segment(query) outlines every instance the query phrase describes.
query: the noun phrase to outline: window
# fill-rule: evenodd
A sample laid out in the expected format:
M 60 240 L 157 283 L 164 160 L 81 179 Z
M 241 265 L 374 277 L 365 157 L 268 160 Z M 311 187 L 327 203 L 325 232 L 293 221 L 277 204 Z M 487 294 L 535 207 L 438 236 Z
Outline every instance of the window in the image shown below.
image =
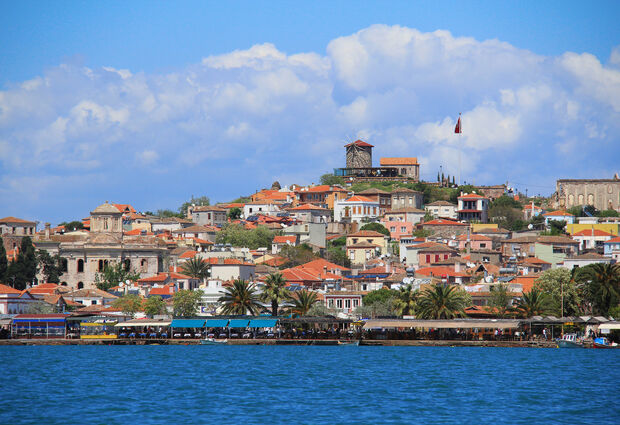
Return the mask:
M 482 249 L 486 248 L 486 243 L 480 243 L 480 248 Z
M 440 256 L 436 254 L 435 257 L 435 262 L 441 261 L 440 260 Z
M 142 259 L 140 263 L 141 270 L 142 272 L 146 272 L 148 268 L 148 261 L 146 259 Z
M 333 299 L 329 299 L 328 302 L 328 307 L 333 308 Z
M 405 226 L 401 226 L 400 231 L 402 232 L 400 233 L 404 233 L 406 232 L 406 228 Z
M 431 255 L 427 254 L 426 257 L 426 263 L 430 263 L 431 261 Z
M 81 282 L 78 282 L 77 288 L 79 289 L 83 289 L 84 285 L 83 282 L 79 281 Z
M 390 229 L 391 232 L 395 232 L 396 228 L 395 226 L 391 226 Z
M 337 308 L 342 309 L 343 304 L 342 303 L 342 299 L 338 299 L 337 302 Z
M 77 264 L 77 272 L 79 273 L 83 273 L 84 271 L 84 260 L 82 259 L 78 259 Z
M 351 301 L 352 300 L 349 299 L 345 300 L 345 307 L 346 309 L 350 309 L 351 307 Z
M 61 261 L 61 271 L 63 272 L 67 272 L 68 270 L 68 260 L 64 258 L 62 258 Z
M 131 267 L 131 263 L 130 259 L 125 259 L 124 262 L 124 267 L 125 271 L 130 271 Z
M 91 305 L 97 305 L 97 300 L 92 300 Z
M 353 307 L 355 308 L 359 306 L 359 300 L 355 299 L 354 301 L 353 299 Z

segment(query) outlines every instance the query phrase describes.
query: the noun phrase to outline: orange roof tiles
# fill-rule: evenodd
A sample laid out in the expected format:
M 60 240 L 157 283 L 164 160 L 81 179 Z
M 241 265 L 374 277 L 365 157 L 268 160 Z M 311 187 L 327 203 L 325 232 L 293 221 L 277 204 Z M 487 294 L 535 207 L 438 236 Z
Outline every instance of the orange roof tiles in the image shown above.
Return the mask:
M 415 271 L 415 273 L 424 276 L 430 276 L 439 277 L 443 275 L 457 277 L 471 277 L 467 274 L 462 272 L 456 272 L 453 267 L 445 266 L 436 266 L 432 267 L 424 267 L 419 269 Z
M 375 231 L 367 230 L 363 230 L 347 235 L 347 237 L 385 237 L 387 236 L 383 234 Z
M 182 259 L 189 258 L 193 258 L 196 256 L 197 252 L 198 251 L 191 250 L 189 251 L 187 251 L 180 255 L 179 258 L 184 258 Z
M 296 241 L 296 236 L 275 236 L 273 240 L 273 243 L 279 244 L 283 244 L 287 243 L 294 244 Z
M 355 195 L 343 201 L 344 202 L 360 202 L 373 203 L 377 203 L 379 202 L 363 196 L 357 195 Z
M 458 199 L 489 199 L 485 197 L 477 194 L 471 193 L 473 194 L 465 194 L 461 196 L 458 197 Z
M 305 204 L 292 208 L 290 208 L 289 211 L 296 211 L 313 210 L 326 211 L 327 209 L 319 207 L 315 205 L 311 204 Z
M 418 163 L 416 157 L 389 157 L 385 158 L 380 158 L 380 165 L 382 166 L 401 165 L 405 166 L 410 165 L 417 165 Z
M 6 285 L 2 284 L 0 284 L 0 294 L 21 294 L 21 291 L 18 290 Z
M 35 222 L 21 219 L 14 217 L 11 216 L 7 217 L 0 219 L 0 223 L 8 223 L 31 224 L 35 224 Z
M 552 212 L 544 213 L 543 216 L 568 216 L 573 217 L 575 216 L 562 210 L 558 210 Z

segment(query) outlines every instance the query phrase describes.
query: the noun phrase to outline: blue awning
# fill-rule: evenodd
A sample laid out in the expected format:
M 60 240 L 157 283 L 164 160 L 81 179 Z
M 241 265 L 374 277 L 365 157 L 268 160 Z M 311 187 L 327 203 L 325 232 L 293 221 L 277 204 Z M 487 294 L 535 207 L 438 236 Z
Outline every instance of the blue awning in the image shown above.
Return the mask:
M 57 322 L 62 323 L 66 322 L 64 317 L 62 318 L 21 318 L 17 319 L 17 318 L 13 319 L 14 324 L 15 323 L 33 323 L 37 322 L 41 323 L 50 322 Z
M 249 320 L 247 319 L 231 319 L 229 325 L 228 323 L 228 327 L 233 328 L 245 328 L 249 325 Z
M 249 327 L 252 328 L 258 328 L 269 327 L 267 328 L 275 327 L 277 322 L 277 319 L 254 319 L 250 321 Z
M 204 327 L 205 323 L 205 319 L 173 319 L 170 325 L 171 328 L 200 328 Z
M 227 327 L 229 319 L 207 319 L 206 323 L 206 327 L 209 328 L 223 328 Z

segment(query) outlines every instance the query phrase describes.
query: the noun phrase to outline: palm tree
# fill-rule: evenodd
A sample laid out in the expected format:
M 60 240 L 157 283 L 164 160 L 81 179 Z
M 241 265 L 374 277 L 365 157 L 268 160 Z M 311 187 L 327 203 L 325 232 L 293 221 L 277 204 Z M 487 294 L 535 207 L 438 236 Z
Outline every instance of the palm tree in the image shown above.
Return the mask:
M 187 261 L 182 265 L 182 269 L 183 273 L 189 276 L 203 280 L 209 276 L 209 264 L 205 262 L 201 259 L 197 257 L 194 257 Z
M 432 288 L 426 289 L 421 295 L 418 305 L 419 316 L 424 319 L 450 319 L 456 317 L 461 317 L 465 315 L 464 310 L 470 303 L 470 298 L 468 294 L 463 291 L 458 290 L 456 286 L 446 286 L 436 285 Z
M 258 313 L 261 309 L 259 302 L 259 297 L 255 285 L 240 279 L 236 279 L 231 286 L 226 288 L 223 296 L 219 297 L 219 302 L 223 304 L 222 310 L 224 314 L 243 315 L 247 314 L 254 315 Z
M 616 305 L 620 302 L 620 264 L 610 264 L 596 263 L 583 268 L 582 277 L 588 280 L 589 293 L 591 297 L 592 304 L 596 308 L 597 312 L 603 315 L 607 315 L 610 308 Z
M 290 293 L 286 287 L 286 281 L 281 273 L 273 273 L 268 275 L 265 281 L 265 286 L 261 295 L 261 301 L 267 302 L 271 302 L 272 310 L 272 316 L 277 316 L 279 305 L 282 301 L 290 299 Z
M 524 317 L 529 318 L 538 315 L 544 315 L 550 310 L 549 304 L 550 300 L 547 294 L 534 287 L 528 292 L 524 292 L 522 298 L 518 302 L 514 310 Z
M 414 292 L 412 285 L 408 284 L 407 286 L 401 286 L 397 294 L 396 299 L 394 304 L 396 309 L 396 311 L 399 316 L 408 315 L 412 315 L 415 313 L 416 305 L 419 295 L 419 291 L 415 290 Z
M 307 291 L 305 289 L 294 293 L 296 294 L 290 298 L 293 303 L 291 310 L 292 314 L 296 317 L 304 316 L 308 314 L 309 310 L 318 302 L 317 294 L 315 292 Z

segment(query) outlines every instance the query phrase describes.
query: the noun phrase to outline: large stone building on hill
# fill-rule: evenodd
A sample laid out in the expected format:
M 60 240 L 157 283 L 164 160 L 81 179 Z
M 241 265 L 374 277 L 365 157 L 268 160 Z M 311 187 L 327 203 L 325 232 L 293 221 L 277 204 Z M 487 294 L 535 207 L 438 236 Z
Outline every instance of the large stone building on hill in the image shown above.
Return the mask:
M 570 208 L 576 206 L 592 205 L 599 210 L 605 210 L 610 209 L 620 211 L 620 179 L 617 173 L 613 179 L 563 179 L 557 180 L 556 187 L 556 191 L 553 196 L 554 208 Z
M 59 254 L 63 261 L 64 272 L 60 278 L 63 285 L 69 286 L 78 289 L 95 287 L 94 283 L 96 274 L 102 272 L 105 266 L 120 262 L 128 269 L 139 272 L 141 277 L 151 277 L 164 270 L 164 259 L 167 253 L 165 242 L 154 236 L 128 236 L 123 234 L 122 225 L 122 213 L 114 206 L 106 202 L 91 212 L 91 232 L 79 231 L 58 235 L 51 235 L 48 226 L 43 234 L 39 234 L 33 241 L 37 249 L 47 250 L 52 256 Z

